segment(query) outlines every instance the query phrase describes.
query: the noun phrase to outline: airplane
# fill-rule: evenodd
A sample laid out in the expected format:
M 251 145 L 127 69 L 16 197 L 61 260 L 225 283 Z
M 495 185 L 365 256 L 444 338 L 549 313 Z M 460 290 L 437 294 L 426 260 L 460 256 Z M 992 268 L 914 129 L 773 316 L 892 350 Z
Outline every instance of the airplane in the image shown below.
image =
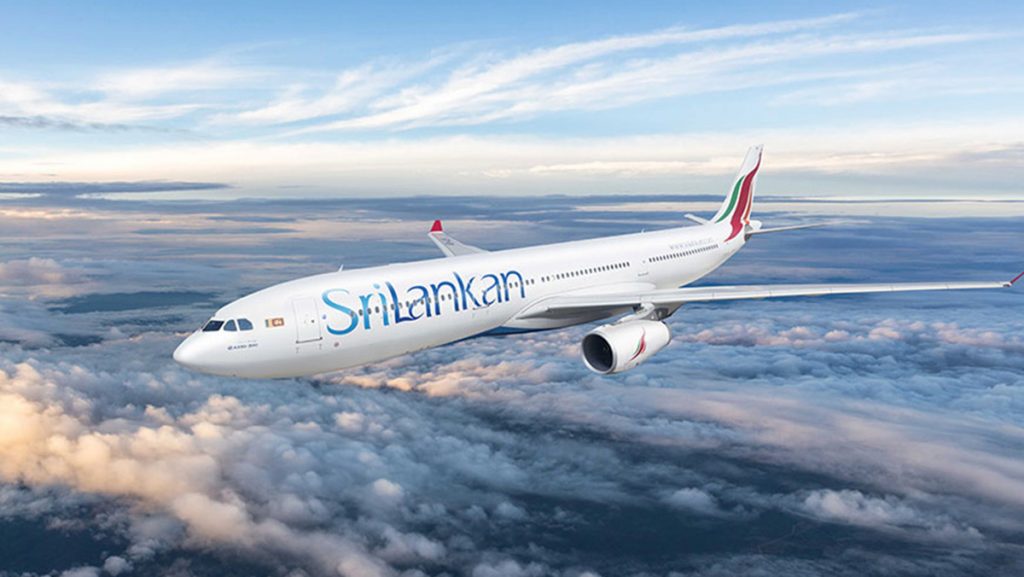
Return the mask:
M 555 329 L 619 317 L 586 333 L 581 342 L 581 359 L 590 370 L 603 375 L 632 370 L 664 348 L 672 337 L 665 320 L 686 303 L 861 293 L 1003 288 L 1012 286 L 1024 273 L 1007 282 L 932 282 L 852 284 L 795 284 L 686 287 L 720 267 L 756 236 L 817 226 L 813 224 L 769 228 L 750 218 L 763 147 L 750 147 L 737 177 L 717 213 L 710 219 L 684 215 L 698 225 L 492 252 L 454 240 L 437 220 L 427 234 L 445 256 L 440 258 L 315 275 L 272 286 L 229 303 L 181 343 L 173 353 L 174 360 L 190 369 L 208 374 L 258 379 L 299 377 L 351 368 L 475 337 Z

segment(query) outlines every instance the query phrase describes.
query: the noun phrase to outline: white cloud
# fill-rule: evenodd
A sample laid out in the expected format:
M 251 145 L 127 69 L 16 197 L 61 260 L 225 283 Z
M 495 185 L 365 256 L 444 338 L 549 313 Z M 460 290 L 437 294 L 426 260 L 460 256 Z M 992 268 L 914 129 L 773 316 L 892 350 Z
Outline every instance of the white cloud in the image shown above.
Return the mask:
M 955 523 L 945 516 L 925 513 L 893 496 L 872 497 L 855 490 L 818 490 L 808 494 L 802 504 L 803 509 L 811 515 L 833 521 L 881 529 L 921 528 L 933 537 L 958 541 L 961 545 L 966 540 L 972 541 L 980 539 L 981 535 L 975 528 Z
M 106 93 L 111 99 L 126 101 L 152 98 L 172 93 L 188 93 L 214 90 L 234 87 L 266 76 L 266 72 L 257 69 L 237 66 L 215 59 L 208 59 L 180 65 L 126 69 L 107 72 L 100 75 L 93 81 L 93 88 Z
M 549 573 L 549 569 L 543 565 L 537 563 L 521 564 L 514 560 L 506 559 L 492 563 L 482 563 L 473 568 L 472 577 L 540 577 Z
M 139 104 L 119 102 L 107 99 L 78 101 L 63 98 L 32 83 L 0 80 L 0 115 L 51 118 L 60 121 L 87 123 L 131 123 L 162 120 L 179 117 L 198 109 L 201 105 L 194 103 L 154 104 Z
M 979 193 L 979 185 L 969 174 L 985 171 L 985 196 L 1013 188 L 1017 182 L 1015 150 L 1019 149 L 1022 118 L 1003 118 L 996 120 L 979 118 L 972 122 L 937 122 L 779 129 L 742 132 L 635 136 L 618 138 L 454 137 L 333 142 L 281 143 L 242 141 L 134 147 L 130 150 L 91 152 L 51 149 L 0 160 L 0 173 L 24 173 L 27 180 L 51 180 L 55 165 L 62 180 L 182 178 L 199 181 L 229 182 L 237 186 L 223 191 L 191 193 L 204 199 L 216 194 L 240 196 L 295 194 L 278 186 L 301 184 L 312 195 L 459 193 L 524 194 L 543 192 L 588 193 L 697 191 L 722 192 L 749 143 L 765 142 L 767 149 L 762 190 L 768 194 L 809 190 L 816 196 L 874 194 L 925 173 L 937 182 L 927 190 L 930 196 L 956 194 L 969 197 Z M 182 192 L 163 196 L 180 197 Z
M 122 574 L 130 572 L 132 569 L 132 564 L 121 556 L 113 555 L 105 559 L 103 566 L 104 571 L 114 577 L 117 577 Z
M 711 495 L 702 489 L 694 487 L 686 487 L 678 490 L 670 494 L 665 500 L 671 505 L 683 509 L 705 514 L 718 514 L 721 512 L 716 499 Z
M 302 129 L 297 134 L 333 130 L 479 124 L 558 110 L 607 108 L 676 95 L 705 93 L 834 77 L 850 73 L 828 68 L 811 68 L 798 73 L 763 70 L 764 64 L 811 60 L 816 57 L 893 51 L 982 40 L 989 36 L 980 34 L 929 34 L 925 33 L 845 34 L 821 37 L 806 35 L 768 39 L 732 46 L 720 46 L 676 54 L 648 56 L 634 61 L 593 61 L 601 57 L 643 48 L 728 38 L 756 37 L 781 32 L 805 31 L 845 21 L 845 17 L 690 32 L 669 30 L 645 35 L 566 45 L 455 70 L 447 81 L 437 86 L 413 86 L 402 89 L 401 98 L 383 98 L 366 113 Z M 548 77 L 547 72 L 560 71 L 556 77 Z

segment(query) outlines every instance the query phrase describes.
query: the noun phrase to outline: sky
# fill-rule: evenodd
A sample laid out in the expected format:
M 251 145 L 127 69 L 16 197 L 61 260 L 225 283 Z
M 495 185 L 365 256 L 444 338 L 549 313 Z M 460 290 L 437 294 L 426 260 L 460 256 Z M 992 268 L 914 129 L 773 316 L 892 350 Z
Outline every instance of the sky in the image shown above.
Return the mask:
M 511 337 L 474 339 L 316 378 L 256 381 L 195 374 L 173 363 L 172 350 L 220 306 L 262 287 L 307 275 L 439 256 L 426 234 L 434 217 L 466 244 L 498 249 L 689 225 L 682 214 L 714 214 L 749 144 L 767 145 L 753 215 L 771 227 L 826 220 L 829 227 L 758 237 L 701 284 L 1006 280 L 1022 270 L 1021 10 L 1009 3 L 531 3 L 89 3 L 0 3 L 0 577 L 432 577 L 1015 576 L 1024 573 L 1024 327 L 1021 290 L 847 296 L 688 305 L 668 319 L 674 341 L 641 367 L 621 375 L 595 376 L 579 360 L 579 342 L 591 326 Z
M 300 6 L 263 2 L 100 3 L 83 5 L 47 2 L 5 2 L 0 30 L 0 181 L 24 185 L 57 182 L 198 182 L 224 185 L 217 189 L 164 191 L 171 198 L 394 196 L 414 194 L 479 195 L 703 193 L 734 171 L 748 145 L 764 142 L 776 177 L 761 194 L 813 196 L 1019 197 L 1024 56 L 1020 39 L 1024 11 L 1010 2 L 815 3 L 811 2 L 685 4 L 677 2 L 517 3 L 311 2 Z

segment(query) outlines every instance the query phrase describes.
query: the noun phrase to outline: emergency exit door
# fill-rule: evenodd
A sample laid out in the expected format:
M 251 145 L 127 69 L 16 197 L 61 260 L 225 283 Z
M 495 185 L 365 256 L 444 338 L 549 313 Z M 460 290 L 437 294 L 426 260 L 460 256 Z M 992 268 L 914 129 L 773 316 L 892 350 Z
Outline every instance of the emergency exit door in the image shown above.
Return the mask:
M 301 343 L 317 341 L 322 339 L 320 323 L 317 306 L 315 299 L 311 297 L 307 297 L 293 300 L 293 308 L 295 315 L 297 331 L 297 337 L 296 342 Z

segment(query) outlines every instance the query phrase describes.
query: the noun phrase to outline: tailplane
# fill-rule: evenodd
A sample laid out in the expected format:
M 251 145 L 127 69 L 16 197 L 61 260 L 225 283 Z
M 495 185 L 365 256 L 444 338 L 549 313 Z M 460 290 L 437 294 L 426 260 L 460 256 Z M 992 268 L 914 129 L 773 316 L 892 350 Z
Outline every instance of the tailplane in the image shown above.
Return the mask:
M 732 229 L 727 241 L 741 234 L 750 223 L 750 215 L 755 189 L 757 174 L 760 166 L 763 149 L 763 145 L 751 146 L 747 153 L 735 182 L 729 194 L 716 214 L 711 220 L 713 223 L 726 222 L 731 223 Z

